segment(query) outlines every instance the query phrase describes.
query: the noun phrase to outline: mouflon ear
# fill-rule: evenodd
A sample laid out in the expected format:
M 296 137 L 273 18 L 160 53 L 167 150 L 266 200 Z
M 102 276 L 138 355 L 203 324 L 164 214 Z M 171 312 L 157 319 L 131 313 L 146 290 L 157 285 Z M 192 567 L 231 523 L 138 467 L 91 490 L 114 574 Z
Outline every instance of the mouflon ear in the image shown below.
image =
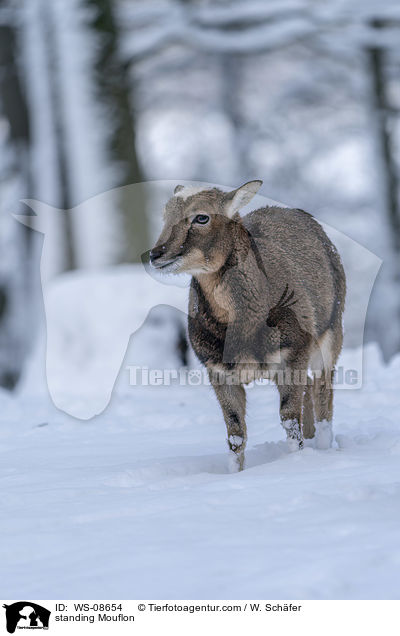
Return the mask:
M 260 180 L 254 180 L 244 184 L 235 190 L 230 192 L 225 195 L 225 212 L 230 218 L 243 207 L 248 204 L 258 191 L 263 182 Z
M 176 194 L 184 189 L 184 186 L 182 185 L 177 185 L 174 190 L 174 195 L 176 195 Z

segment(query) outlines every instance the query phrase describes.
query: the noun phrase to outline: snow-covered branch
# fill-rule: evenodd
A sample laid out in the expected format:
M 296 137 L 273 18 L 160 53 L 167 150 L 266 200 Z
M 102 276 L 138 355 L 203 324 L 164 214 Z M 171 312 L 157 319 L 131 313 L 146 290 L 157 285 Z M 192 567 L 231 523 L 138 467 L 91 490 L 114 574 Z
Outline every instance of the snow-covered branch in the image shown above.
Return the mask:
M 358 1 L 349 2 L 311 3 L 307 0 L 284 0 L 280 2 L 261 3 L 257 2 L 228 4 L 223 6 L 187 7 L 174 3 L 159 6 L 150 4 L 133 9 L 121 11 L 120 16 L 127 37 L 124 46 L 126 55 L 133 60 L 150 55 L 171 44 L 179 43 L 212 53 L 227 53 L 252 54 L 282 47 L 314 35 L 323 35 L 326 40 L 341 38 L 348 47 L 378 46 L 393 47 L 398 44 L 400 21 L 400 5 L 389 0 L 377 6 L 375 2 L 362 3 Z M 385 23 L 384 35 L 373 28 L 372 21 L 380 20 Z

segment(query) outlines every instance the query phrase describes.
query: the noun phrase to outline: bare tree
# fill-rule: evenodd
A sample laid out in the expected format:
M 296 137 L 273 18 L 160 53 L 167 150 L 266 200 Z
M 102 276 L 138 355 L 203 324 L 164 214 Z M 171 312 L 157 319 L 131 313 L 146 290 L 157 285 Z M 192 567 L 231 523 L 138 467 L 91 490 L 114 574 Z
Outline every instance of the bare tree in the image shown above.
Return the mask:
M 51 108 L 53 113 L 55 145 L 59 184 L 59 196 L 58 207 L 65 210 L 71 208 L 70 160 L 68 156 L 66 132 L 63 104 L 61 93 L 61 77 L 58 46 L 56 35 L 52 4 L 46 0 L 42 0 L 41 7 L 41 18 L 48 66 L 47 70 L 50 93 Z M 73 230 L 70 214 L 59 215 L 59 221 L 62 225 L 64 255 L 64 270 L 76 269 L 76 263 Z
M 387 52 L 386 48 L 376 45 L 367 46 L 367 53 L 370 70 L 372 88 L 374 115 L 376 123 L 375 127 L 378 145 L 380 151 L 378 155 L 382 162 L 382 177 L 383 193 L 385 200 L 385 206 L 388 217 L 394 249 L 400 266 L 400 232 L 399 175 L 395 159 L 392 120 L 393 115 L 388 96 L 386 82 Z M 370 25 L 375 29 L 380 30 L 391 25 L 387 21 L 376 19 Z
M 114 10 L 114 3 L 109 0 L 84 0 L 94 11 L 91 25 L 98 35 L 100 44 L 94 66 L 94 74 L 99 99 L 105 107 L 109 129 L 109 143 L 110 159 L 118 166 L 119 181 L 114 185 L 121 186 L 144 182 L 144 177 L 139 162 L 136 149 L 136 132 L 132 85 L 128 63 L 122 58 L 120 47 L 120 29 Z M 132 189 L 123 188 L 119 200 L 119 209 L 123 216 L 123 223 L 125 230 L 125 243 L 120 260 L 140 261 L 141 254 L 148 248 L 149 243 L 147 213 L 147 203 L 144 189 L 134 188 L 135 197 L 132 201 Z
M 0 10 L 8 9 L 6 15 L 9 19 L 0 23 L 0 114 L 8 126 L 8 134 L 2 149 L 2 160 L 0 164 L 0 179 L 3 185 L 0 207 L 0 225 L 3 230 L 0 241 L 0 385 L 12 389 L 19 376 L 24 356 L 26 352 L 30 322 L 26 323 L 24 317 L 30 316 L 30 281 L 31 233 L 13 219 L 10 212 L 18 212 L 14 198 L 7 195 L 7 191 L 18 192 L 21 199 L 31 191 L 31 177 L 29 160 L 30 132 L 28 112 L 23 83 L 21 79 L 18 58 L 17 32 L 13 7 L 4 0 L 0 2 Z

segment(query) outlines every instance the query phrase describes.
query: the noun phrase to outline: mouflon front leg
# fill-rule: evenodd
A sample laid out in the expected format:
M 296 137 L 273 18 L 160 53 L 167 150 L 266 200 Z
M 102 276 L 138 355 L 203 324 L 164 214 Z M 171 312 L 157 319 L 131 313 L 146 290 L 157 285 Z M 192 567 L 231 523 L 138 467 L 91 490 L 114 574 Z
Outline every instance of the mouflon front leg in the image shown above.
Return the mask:
M 211 381 L 222 410 L 226 425 L 228 438 L 227 439 L 229 448 L 234 457 L 234 463 L 236 470 L 243 471 L 245 458 L 244 454 L 247 438 L 247 432 L 245 420 L 246 394 L 243 385 L 225 384 L 214 382 L 211 375 Z

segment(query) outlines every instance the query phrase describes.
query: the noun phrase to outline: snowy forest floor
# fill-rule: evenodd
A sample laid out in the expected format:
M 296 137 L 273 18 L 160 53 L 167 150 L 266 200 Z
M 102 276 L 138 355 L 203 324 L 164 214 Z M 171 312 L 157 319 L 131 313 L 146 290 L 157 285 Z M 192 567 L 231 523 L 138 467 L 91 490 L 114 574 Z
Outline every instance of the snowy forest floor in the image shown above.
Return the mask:
M 85 422 L 64 415 L 43 398 L 0 396 L 0 497 L 2 508 L 0 556 L 0 595 L 4 598 L 63 598 L 242 599 L 253 598 L 288 599 L 327 599 L 398 598 L 400 586 L 400 423 L 397 409 L 399 401 L 400 355 L 388 367 L 383 364 L 374 345 L 366 348 L 363 389 L 336 391 L 333 448 L 322 452 L 311 447 L 288 455 L 278 415 L 278 394 L 275 388 L 259 386 L 248 391 L 248 446 L 246 471 L 230 475 L 223 420 L 210 386 L 131 387 L 131 394 L 115 395 L 103 415 Z

